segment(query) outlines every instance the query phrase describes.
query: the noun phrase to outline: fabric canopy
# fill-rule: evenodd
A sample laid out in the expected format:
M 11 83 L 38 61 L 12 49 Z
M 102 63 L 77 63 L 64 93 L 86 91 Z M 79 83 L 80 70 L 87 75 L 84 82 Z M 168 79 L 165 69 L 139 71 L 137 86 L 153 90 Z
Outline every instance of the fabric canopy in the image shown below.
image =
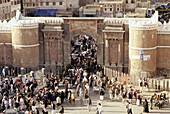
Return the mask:
M 39 16 L 50 17 L 56 17 L 56 12 L 58 12 L 58 9 L 37 9 L 37 12 L 36 10 L 35 16 Z

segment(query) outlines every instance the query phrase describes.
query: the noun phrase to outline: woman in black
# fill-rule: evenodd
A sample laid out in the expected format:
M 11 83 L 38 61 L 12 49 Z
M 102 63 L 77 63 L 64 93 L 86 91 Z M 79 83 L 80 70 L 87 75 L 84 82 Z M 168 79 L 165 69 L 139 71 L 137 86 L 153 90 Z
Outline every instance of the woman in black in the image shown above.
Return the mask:
M 60 106 L 59 112 L 60 114 L 64 114 L 64 110 L 63 106 Z
M 147 112 L 148 114 L 149 110 L 148 103 L 146 99 L 145 98 L 144 106 L 143 104 L 144 110 L 143 112 Z
M 130 91 L 128 95 L 129 97 L 129 101 L 131 104 L 132 100 L 133 95 L 131 91 Z
M 39 114 L 39 111 L 36 107 L 35 112 L 35 114 Z
M 61 97 L 61 103 L 65 102 L 64 101 L 64 92 L 62 90 L 61 94 L 60 99 Z
M 48 112 L 46 108 L 45 108 L 42 110 L 43 114 L 48 114 Z
M 91 111 L 92 101 L 90 97 L 89 97 L 88 101 L 88 105 L 89 113 Z

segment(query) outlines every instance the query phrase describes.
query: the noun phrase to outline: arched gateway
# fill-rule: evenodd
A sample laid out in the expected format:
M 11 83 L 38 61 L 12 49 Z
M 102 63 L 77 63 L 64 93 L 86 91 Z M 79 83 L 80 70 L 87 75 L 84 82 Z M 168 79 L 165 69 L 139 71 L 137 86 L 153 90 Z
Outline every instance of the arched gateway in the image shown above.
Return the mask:
M 114 24 L 112 21 L 104 19 L 105 18 L 76 18 L 70 17 L 72 18 L 63 18 L 59 21 L 58 22 L 55 18 L 45 22 L 42 30 L 44 35 L 45 52 L 41 52 L 45 55 L 44 57 L 46 70 L 48 70 L 55 71 L 56 67 L 61 69 L 61 66 L 67 66 L 71 64 L 71 50 L 70 52 L 71 46 L 71 39 L 79 35 L 86 35 L 90 36 L 96 40 L 97 50 L 97 64 L 103 66 L 111 67 L 116 70 L 121 71 L 122 71 L 123 68 L 126 69 L 126 73 L 128 67 L 121 67 L 127 65 L 128 65 L 128 55 L 128 51 L 123 51 L 128 49 L 128 45 L 123 45 L 128 43 L 127 42 L 128 40 L 124 41 L 123 36 L 124 38 L 124 30 L 125 28 L 122 22 L 117 22 L 117 20 Z M 123 57 L 124 53 L 127 54 L 127 57 Z
M 97 53 L 98 54 L 97 61 L 98 64 L 103 65 L 103 56 L 104 40 L 102 36 L 102 31 L 104 26 L 103 25 L 103 19 L 85 19 L 67 19 L 69 18 L 65 19 L 64 20 L 65 23 L 63 24 L 64 32 L 64 37 L 63 41 L 64 47 L 64 64 L 65 66 L 70 64 L 71 63 L 70 50 L 70 44 L 71 38 L 75 37 L 75 36 L 83 34 L 88 35 L 95 39 L 96 40 L 97 48 L 98 48 Z
M 9 70 L 13 69 L 17 72 L 19 72 L 21 68 L 26 70 L 27 68 L 30 71 L 39 69 L 43 67 L 48 71 L 57 72 L 61 71 L 60 69 L 70 64 L 71 63 L 70 50 L 71 46 L 70 41 L 75 36 L 84 34 L 90 36 L 96 40 L 97 48 L 97 63 L 108 68 L 105 73 L 110 76 L 114 75 L 115 76 L 120 75 L 120 72 L 126 73 L 130 72 L 130 77 L 135 77 L 133 81 L 135 82 L 136 77 L 153 77 L 158 74 L 159 75 L 164 75 L 168 76 L 170 74 L 169 53 L 169 45 L 168 40 L 170 32 L 169 23 L 164 23 L 163 25 L 158 22 L 158 11 L 150 18 L 88 18 L 76 17 L 78 18 L 70 17 L 65 18 L 53 17 L 22 17 L 18 11 L 17 17 L 12 19 L 8 22 L 6 20 L 2 22 L 0 20 L 0 54 L 1 52 L 0 61 L 0 71 L 3 66 L 12 66 Z M 25 41 L 29 40 L 29 42 Z

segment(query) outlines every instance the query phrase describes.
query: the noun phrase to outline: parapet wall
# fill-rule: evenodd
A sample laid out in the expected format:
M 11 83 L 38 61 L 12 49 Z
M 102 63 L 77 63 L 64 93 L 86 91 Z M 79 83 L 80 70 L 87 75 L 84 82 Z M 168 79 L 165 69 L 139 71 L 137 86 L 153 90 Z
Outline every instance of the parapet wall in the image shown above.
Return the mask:
M 169 60 L 170 56 L 170 22 L 168 23 L 164 22 L 163 24 L 161 23 L 158 24 L 157 33 L 158 38 L 157 39 L 157 74 L 160 75 L 170 75 L 170 58 Z

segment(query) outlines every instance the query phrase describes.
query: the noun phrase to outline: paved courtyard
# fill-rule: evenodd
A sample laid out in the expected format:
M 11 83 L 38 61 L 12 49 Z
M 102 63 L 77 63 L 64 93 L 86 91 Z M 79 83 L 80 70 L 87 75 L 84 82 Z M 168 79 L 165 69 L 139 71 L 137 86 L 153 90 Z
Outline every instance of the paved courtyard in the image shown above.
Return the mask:
M 92 100 L 92 107 L 90 113 L 87 108 L 87 105 L 84 100 L 83 103 L 84 101 L 83 105 L 79 105 L 79 98 L 76 98 L 76 104 L 75 106 L 69 105 L 65 101 L 63 105 L 65 110 L 65 114 L 96 114 L 96 108 L 98 103 L 100 102 L 102 104 L 103 108 L 103 113 L 101 114 L 126 114 L 126 111 L 125 104 L 124 104 L 119 100 L 115 101 L 114 99 L 113 101 L 109 100 L 109 96 L 107 90 L 105 92 L 105 99 L 102 101 L 99 100 L 99 93 L 93 92 L 91 88 L 90 92 L 90 96 Z M 169 105 L 162 108 L 163 109 L 158 109 L 158 107 L 154 107 L 153 110 L 149 110 L 151 114 L 170 114 L 170 104 L 167 104 Z M 132 110 L 133 114 L 145 114 L 147 113 L 143 113 L 143 108 L 142 106 L 132 105 Z M 154 90 L 151 90 L 147 92 L 145 91 L 143 91 L 143 101 L 145 97 L 146 98 L 148 99 L 148 102 L 150 102 L 149 97 L 155 93 Z M 62 86 L 60 82 L 59 92 L 60 91 L 64 91 L 64 89 L 63 84 Z M 48 108 L 49 112 L 51 113 L 51 108 Z M 75 91 L 75 89 L 70 89 L 71 91 Z M 159 94 L 159 92 L 155 92 L 158 94 Z M 42 85 L 42 84 L 43 83 L 39 84 Z M 139 89 L 136 87 L 135 87 L 135 88 Z M 168 96 L 169 98 L 170 96 L 170 95 Z M 15 77 L 14 80 L 16 79 Z M 40 111 L 41 113 L 41 110 Z
M 90 109 L 93 109 L 89 112 L 87 108 L 87 104 L 85 102 L 82 107 L 81 105 L 80 107 L 79 103 L 79 99 L 77 97 L 76 102 L 76 106 L 69 105 L 65 102 L 63 105 L 65 109 L 65 114 L 96 114 L 96 107 L 99 102 L 102 104 L 103 108 L 103 114 L 126 114 L 126 112 L 125 103 L 124 105 L 121 101 L 117 100 L 117 101 L 112 100 L 114 101 L 109 100 L 109 96 L 107 92 L 106 91 L 105 97 L 106 98 L 102 101 L 99 100 L 99 95 L 98 93 L 94 93 L 91 89 L 90 93 L 90 96 L 92 100 L 92 108 Z M 160 109 L 157 108 L 159 107 L 153 107 L 155 108 L 148 113 L 155 114 L 170 114 L 170 103 L 169 106 L 165 106 L 164 108 Z M 142 106 L 132 105 L 132 110 L 133 114 L 146 114 L 144 113 L 143 112 L 143 108 Z M 146 98 L 150 98 L 151 94 L 152 96 L 154 92 L 145 92 L 143 94 L 145 99 Z M 75 89 L 71 90 L 74 91 L 74 90 Z M 149 100 L 148 101 L 149 103 Z

